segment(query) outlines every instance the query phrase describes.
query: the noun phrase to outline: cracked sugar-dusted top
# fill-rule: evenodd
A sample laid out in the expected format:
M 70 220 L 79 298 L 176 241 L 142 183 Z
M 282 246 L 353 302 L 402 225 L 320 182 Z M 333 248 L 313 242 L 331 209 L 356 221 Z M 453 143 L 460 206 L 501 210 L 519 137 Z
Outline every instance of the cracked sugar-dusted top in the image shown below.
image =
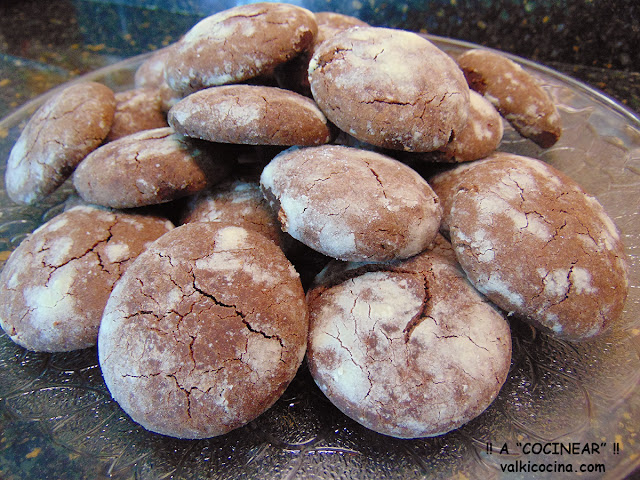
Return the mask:
M 543 148 L 548 148 L 555 144 L 562 132 L 561 118 L 553 101 L 534 76 L 501 53 L 482 49 L 472 49 L 461 54 L 457 59 L 471 88 L 481 94 L 490 101 L 521 135 L 532 140 Z
M 225 150 L 216 146 L 179 135 L 170 126 L 135 133 L 110 142 L 95 150 L 80 163 L 73 176 L 73 184 L 80 196 L 87 202 L 115 208 L 129 208 L 163 203 L 198 192 L 224 179 L 228 173 L 230 164 Z
M 313 13 L 303 8 L 282 3 L 268 3 L 264 2 L 231 8 L 206 18 L 197 23 L 182 39 L 177 42 L 165 64 L 165 76 L 168 86 L 178 94 L 185 95 L 210 86 L 240 82 L 269 71 L 275 66 L 292 58 L 311 44 L 317 32 L 317 26 Z
M 603 332 L 620 316 L 628 289 L 627 271 L 623 246 L 617 228 L 597 200 L 588 194 L 574 181 L 544 162 L 534 159 L 506 153 L 497 153 L 484 160 L 440 174 L 431 180 L 435 189 L 443 199 L 446 223 L 458 259 L 474 285 L 500 307 L 559 337 L 574 340 L 588 339 Z
M 5 179 L 7 193 L 14 202 L 30 204 L 45 198 L 63 183 L 82 159 L 101 144 L 111 128 L 116 105 L 114 94 L 110 88 L 95 82 L 82 82 L 68 87 L 57 93 L 40 107 L 31 117 L 11 151 L 7 164 Z
M 213 188 L 198 193 L 190 197 L 186 204 L 181 216 L 181 223 L 200 221 L 229 223 L 253 229 L 261 233 L 284 249 L 288 246 L 287 238 L 282 230 L 275 214 L 264 197 L 257 181 L 243 180 L 234 180 L 217 185 Z
M 317 46 L 309 66 L 309 80 L 314 99 L 330 121 L 359 140 L 381 147 L 409 151 L 431 151 L 445 146 L 459 129 L 463 128 L 468 115 L 469 90 L 462 71 L 451 58 L 426 39 L 412 32 L 365 26 L 349 29 L 336 35 Z
M 106 383 L 113 397 L 134 420 L 151 431 L 182 438 L 205 438 L 223 434 L 254 419 L 275 402 L 295 375 L 305 353 L 308 322 L 306 302 L 298 274 L 275 244 L 257 232 L 228 224 L 190 223 L 177 228 L 150 246 L 116 286 L 105 310 L 98 341 L 99 360 Z
M 310 324 L 308 366 L 318 386 L 340 410 L 363 425 L 380 433 L 402 438 L 413 438 L 438 435 L 459 427 L 484 411 L 496 397 L 507 376 L 511 355 L 511 339 L 509 327 L 504 317 L 469 284 L 441 239 L 445 254 L 440 249 L 424 252 L 406 261 L 383 264 L 356 264 L 330 263 L 309 293 Z
M 112 288 L 134 258 L 151 242 L 174 227 L 167 220 L 155 217 L 107 211 L 93 207 L 77 206 L 51 219 L 26 238 L 11 255 L 0 275 L 0 324 L 13 341 L 30 350 L 41 351 L 69 351 L 96 345 L 100 319 Z
M 263 170 L 260 182 L 265 196 L 278 216 L 283 229 L 296 239 L 319 252 L 337 259 L 359 261 L 382 261 L 414 255 L 429 247 L 437 234 L 441 218 L 441 208 L 437 197 L 424 179 L 408 166 L 378 153 L 341 146 L 328 145 L 324 146 L 288 150 L 275 157 Z
M 208 88 L 192 94 L 175 104 L 168 113 L 169 124 L 179 133 L 192 137 L 215 142 L 261 145 L 320 145 L 330 141 L 330 131 L 325 117 L 313 100 L 294 92 L 275 87 L 252 85 L 228 85 Z
M 105 140 L 108 142 L 135 133 L 146 130 L 166 127 L 168 126 L 165 114 L 163 111 L 159 88 L 143 87 L 119 92 L 115 94 L 116 108 L 111 128 Z

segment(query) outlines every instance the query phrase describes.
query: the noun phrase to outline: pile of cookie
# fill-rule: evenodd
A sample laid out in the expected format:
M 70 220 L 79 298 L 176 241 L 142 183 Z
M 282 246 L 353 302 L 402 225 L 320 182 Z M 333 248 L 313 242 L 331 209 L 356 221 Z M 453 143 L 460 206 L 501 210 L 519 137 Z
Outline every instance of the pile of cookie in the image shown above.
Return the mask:
M 256 418 L 280 397 L 304 360 L 321 390 L 343 412 L 372 430 L 400 438 L 435 436 L 457 428 L 483 412 L 496 397 L 509 372 L 511 357 L 510 315 L 526 321 L 543 331 L 574 342 L 602 334 L 621 314 L 628 287 L 624 254 L 618 231 L 601 206 L 573 180 L 541 161 L 498 151 L 506 120 L 523 136 L 543 147 L 551 147 L 561 135 L 561 119 L 549 96 L 531 75 L 506 57 L 488 50 L 471 50 L 454 59 L 418 33 L 368 26 L 358 19 L 333 13 L 314 13 L 291 4 L 261 3 L 232 8 L 201 20 L 176 43 L 152 55 L 136 72 L 134 90 L 116 93 L 95 82 L 74 83 L 46 102 L 31 118 L 8 158 L 5 189 L 16 203 L 38 203 L 70 177 L 80 199 L 31 234 L 11 255 L 0 276 L 0 325 L 17 344 L 36 351 L 67 351 L 97 345 L 101 370 L 112 396 L 134 420 L 151 431 L 182 438 L 219 436 Z M 413 166 L 447 165 L 432 176 L 420 175 Z

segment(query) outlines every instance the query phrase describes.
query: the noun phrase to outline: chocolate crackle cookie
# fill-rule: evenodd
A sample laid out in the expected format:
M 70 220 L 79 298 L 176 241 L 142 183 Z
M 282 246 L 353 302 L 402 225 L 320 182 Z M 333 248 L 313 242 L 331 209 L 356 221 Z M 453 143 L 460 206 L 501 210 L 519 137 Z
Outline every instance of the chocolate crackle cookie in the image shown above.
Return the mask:
M 532 140 L 543 148 L 547 148 L 555 144 L 562 132 L 561 118 L 551 98 L 534 77 L 526 71 L 519 65 L 500 53 L 482 49 L 467 50 L 457 58 L 458 63 L 462 69 L 471 88 L 481 94 L 490 101 L 521 135 Z
M 69 86 L 49 99 L 33 114 L 10 153 L 5 178 L 6 189 L 9 196 L 15 202 L 30 204 L 42 199 L 59 187 L 71 174 L 79 162 L 88 154 L 101 144 L 111 128 L 116 104 L 113 91 L 104 85 L 93 82 L 84 82 Z
M 366 261 L 384 261 L 414 255 L 428 248 L 437 234 L 441 219 L 441 209 L 437 196 L 421 176 L 403 163 L 374 152 L 333 145 L 288 150 L 275 157 L 263 170 L 260 181 L 262 189 L 273 210 L 277 212 L 283 230 L 304 244 L 328 256 L 343 260 Z
M 242 226 L 256 230 L 283 248 L 286 242 L 286 236 L 282 230 L 275 214 L 262 194 L 259 183 L 246 180 L 235 180 L 222 183 L 210 189 L 197 193 L 189 198 L 182 213 L 181 223 L 200 222 L 208 222 L 227 223 Z
M 605 331 L 621 314 L 628 289 L 627 273 L 623 246 L 616 227 L 595 198 L 589 195 L 575 182 L 549 165 L 535 159 L 504 153 L 496 153 L 486 159 L 435 176 L 430 182 L 443 200 L 446 224 L 458 259 L 473 284 L 499 307 L 561 338 L 572 340 L 588 339 Z
M 168 125 L 165 114 L 163 110 L 159 89 L 155 88 L 137 88 L 121 92 L 115 93 L 116 108 L 111 128 L 105 140 L 110 141 L 141 131 L 167 127 Z
M 307 146 L 327 143 L 330 139 L 330 131 L 325 117 L 313 100 L 291 91 L 274 87 L 253 85 L 230 85 L 208 88 L 189 95 L 174 105 L 168 113 L 169 124 L 179 133 L 192 137 L 215 142 L 261 145 L 302 145 Z
M 383 264 L 346 264 L 334 261 L 317 277 L 316 284 L 308 293 L 310 327 L 307 361 L 314 380 L 332 403 L 347 415 L 368 428 L 383 434 L 403 438 L 413 438 L 439 435 L 459 427 L 482 413 L 494 400 L 507 377 L 511 358 L 511 336 L 509 326 L 502 314 L 471 286 L 451 255 L 434 248 L 408 260 Z
M 128 208 L 163 203 L 198 192 L 224 179 L 228 173 L 230 168 L 226 150 L 216 145 L 191 139 L 175 133 L 170 127 L 139 132 L 119 139 L 104 145 L 93 152 L 78 166 L 73 176 L 73 184 L 80 196 L 87 202 L 115 208 Z
M 98 346 L 99 360 L 105 381 L 113 397 L 130 416 L 148 430 L 180 438 L 205 438 L 224 434 L 251 421 L 266 410 L 278 399 L 295 375 L 304 357 L 308 330 L 308 312 L 299 276 L 277 246 L 261 234 L 241 227 L 210 223 L 191 223 L 176 228 L 153 243 L 130 267 L 114 289 L 106 307 L 99 333 Z
M 283 3 L 268 3 L 264 2 L 231 8 L 203 19 L 190 30 L 177 42 L 165 64 L 165 79 L 170 89 L 183 96 L 206 87 L 240 82 L 257 76 L 290 59 L 309 46 L 318 31 L 313 13 L 303 8 Z
M 173 228 L 167 220 L 154 217 L 107 211 L 98 208 L 77 206 L 55 217 L 36 230 L 19 245 L 9 258 L 0 276 L 0 325 L 13 341 L 30 350 L 51 352 L 68 351 L 90 347 L 96 344 L 100 318 L 112 288 L 131 262 L 148 244 Z
M 426 39 L 412 32 L 374 27 L 354 27 L 336 35 L 318 45 L 309 66 L 309 80 L 313 97 L 328 119 L 344 131 L 364 142 L 384 148 L 412 151 L 431 151 L 445 146 L 466 123 L 469 105 L 469 89 L 461 70 L 451 58 Z

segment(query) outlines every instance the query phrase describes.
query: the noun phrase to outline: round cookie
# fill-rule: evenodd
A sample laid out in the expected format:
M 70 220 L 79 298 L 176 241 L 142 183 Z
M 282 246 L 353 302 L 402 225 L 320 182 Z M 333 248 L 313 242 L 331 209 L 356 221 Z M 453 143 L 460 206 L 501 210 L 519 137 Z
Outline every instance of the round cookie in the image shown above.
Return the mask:
M 105 140 L 108 142 L 141 131 L 167 127 L 168 125 L 163 109 L 159 90 L 152 88 L 136 88 L 115 94 L 116 108 L 111 128 Z
M 616 227 L 595 198 L 587 194 L 575 181 L 541 161 L 506 153 L 496 153 L 486 159 L 471 163 L 459 173 L 444 172 L 434 178 L 434 187 L 444 198 L 449 207 L 446 223 L 458 259 L 473 285 L 501 308 L 560 338 L 577 341 L 591 338 L 607 330 L 621 314 L 628 290 L 627 270 L 622 242 Z
M 94 82 L 84 82 L 68 86 L 45 102 L 31 117 L 9 155 L 5 177 L 6 191 L 13 202 L 29 204 L 39 201 L 54 191 L 69 177 L 77 165 L 86 155 L 99 146 L 110 130 L 115 110 L 115 100 L 113 91 L 104 85 Z
M 269 3 L 265 2 L 234 7 L 203 19 L 192 28 L 177 43 L 165 65 L 165 78 L 170 89 L 183 96 L 206 87 L 240 82 L 270 71 L 273 67 L 290 59 L 309 46 L 318 31 L 313 13 L 303 8 L 282 3 Z
M 78 206 L 60 214 L 37 229 L 19 245 L 9 258 L 0 276 L 0 325 L 13 341 L 29 350 L 51 352 L 70 351 L 96 345 L 100 318 L 113 286 L 136 256 L 150 243 L 173 228 L 170 222 L 161 218 L 107 211 L 97 208 Z
M 507 377 L 511 356 L 511 338 L 509 326 L 503 315 L 469 284 L 443 241 L 441 249 L 424 252 L 406 261 L 383 264 L 351 264 L 331 263 L 318 277 L 318 283 L 308 293 L 310 324 L 307 363 L 316 383 L 334 405 L 347 415 L 366 427 L 382 434 L 403 438 L 414 438 L 440 435 L 457 428 L 479 415 L 492 403 Z
M 198 192 L 225 178 L 230 168 L 226 151 L 218 146 L 196 141 L 175 133 L 170 127 L 139 132 L 106 144 L 97 149 L 84 159 L 73 174 L 73 184 L 80 196 L 87 202 L 115 208 L 128 208 L 163 203 Z
M 562 132 L 561 118 L 551 98 L 534 77 L 519 65 L 500 53 L 482 49 L 473 49 L 465 52 L 456 58 L 462 69 L 470 87 L 486 97 L 521 135 L 532 140 L 541 147 L 548 148 L 555 144 Z
M 258 182 L 254 182 L 242 180 L 236 180 L 219 184 L 213 188 L 198 193 L 189 198 L 182 215 L 181 223 L 202 222 L 218 222 L 232 224 L 254 229 L 273 241 L 282 248 L 286 241 L 276 216 L 263 195 Z
M 260 181 L 263 193 L 278 216 L 282 229 L 304 244 L 328 256 L 343 260 L 366 261 L 384 261 L 414 255 L 429 247 L 437 234 L 441 219 L 441 208 L 437 197 L 424 179 L 403 163 L 377 153 L 341 146 L 327 145 L 300 149 L 290 149 L 276 156 L 263 170 Z
M 151 245 L 127 271 L 115 288 L 105 309 L 98 340 L 99 361 L 105 381 L 113 397 L 132 418 L 148 430 L 179 438 L 205 438 L 224 434 L 251 421 L 270 407 L 279 397 L 296 374 L 305 354 L 308 328 L 308 312 L 299 276 L 277 246 L 259 233 L 236 226 L 208 223 L 190 223 L 177 228 Z
M 445 146 L 466 123 L 468 113 L 469 90 L 462 72 L 453 60 L 429 41 L 415 33 L 399 30 L 371 27 L 354 27 L 336 35 L 317 46 L 309 67 L 309 80 L 314 99 L 327 118 L 341 129 L 361 141 L 384 148 L 412 151 L 432 151 Z
M 307 146 L 324 144 L 330 140 L 330 132 L 325 116 L 312 100 L 294 92 L 274 87 L 253 85 L 229 85 L 204 89 L 190 95 L 175 104 L 168 113 L 169 124 L 179 133 L 189 136 L 215 142 L 261 145 L 298 145 Z

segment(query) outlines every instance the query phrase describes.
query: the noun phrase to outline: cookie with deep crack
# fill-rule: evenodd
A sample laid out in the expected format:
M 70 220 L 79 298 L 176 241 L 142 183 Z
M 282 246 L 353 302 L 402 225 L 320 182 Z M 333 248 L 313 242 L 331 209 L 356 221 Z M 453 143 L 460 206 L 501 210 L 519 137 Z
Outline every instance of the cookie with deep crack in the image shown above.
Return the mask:
M 263 170 L 260 181 L 263 193 L 278 216 L 282 229 L 299 241 L 325 255 L 342 260 L 365 261 L 384 261 L 414 255 L 429 247 L 437 234 L 441 219 L 439 200 L 425 180 L 416 172 L 401 162 L 374 152 L 333 145 L 288 150 L 275 157 Z
M 141 131 L 167 127 L 168 125 L 165 114 L 163 110 L 159 88 L 135 88 L 133 89 L 115 93 L 116 107 L 111 128 L 105 140 L 108 142 Z
M 548 148 L 556 143 L 562 132 L 561 118 L 554 103 L 549 95 L 535 78 L 518 64 L 500 53 L 482 49 L 471 49 L 458 56 L 457 60 L 471 88 L 486 97 L 521 135 L 532 140 L 541 147 Z
M 309 79 L 313 98 L 330 121 L 359 140 L 379 147 L 411 151 L 431 151 L 445 146 L 464 126 L 468 115 L 469 89 L 461 70 L 450 57 L 425 38 L 409 31 L 372 27 L 354 27 L 336 35 L 318 45 L 309 65 Z
M 134 258 L 150 243 L 173 228 L 171 223 L 163 218 L 108 211 L 86 206 L 78 206 L 60 214 L 37 229 L 19 245 L 9 258 L 0 276 L 0 325 L 13 341 L 30 350 L 51 352 L 68 351 L 90 347 L 96 344 L 100 319 L 112 288 Z
M 194 140 L 176 133 L 169 127 L 165 127 L 136 133 L 105 144 L 86 157 L 77 168 L 73 176 L 73 184 L 80 196 L 87 202 L 115 208 L 130 208 L 163 203 L 196 193 L 226 178 L 230 169 L 230 155 L 225 148 L 209 143 Z
M 153 243 L 127 271 L 115 288 L 105 309 L 98 340 L 99 361 L 105 381 L 113 397 L 132 418 L 148 430 L 179 438 L 206 438 L 224 434 L 249 422 L 265 411 L 278 399 L 295 375 L 305 353 L 308 328 L 308 312 L 299 276 L 277 246 L 261 234 L 241 227 L 203 222 L 182 225 Z
M 314 380 L 332 403 L 348 416 L 370 429 L 386 435 L 403 438 L 414 438 L 439 435 L 457 428 L 479 415 L 492 403 L 507 377 L 511 356 L 511 338 L 509 326 L 503 315 L 469 284 L 441 236 L 440 248 L 424 252 L 408 260 L 383 264 L 346 264 L 334 261 L 320 274 L 308 295 L 310 326 L 307 361 Z
M 604 332 L 620 317 L 629 287 L 624 249 L 618 230 L 597 199 L 584 191 L 576 182 L 544 162 L 512 154 L 498 152 L 485 159 L 437 175 L 429 181 L 443 200 L 447 228 L 458 259 L 473 284 L 499 307 L 558 337 L 576 341 L 588 339 Z
M 179 133 L 192 137 L 215 142 L 258 145 L 305 146 L 326 144 L 331 137 L 327 120 L 313 100 L 294 92 L 274 87 L 254 85 L 227 85 L 201 90 L 186 97 L 174 105 L 168 113 L 169 124 Z
M 282 3 L 268 3 L 264 2 L 236 7 L 217 13 L 202 20 L 193 27 L 177 42 L 165 64 L 165 78 L 170 89 L 180 95 L 184 96 L 206 87 L 241 82 L 269 71 L 275 66 L 292 58 L 310 45 L 317 32 L 317 27 L 313 13 L 303 8 Z
M 45 102 L 31 117 L 11 151 L 8 159 L 5 180 L 7 193 L 12 200 L 19 203 L 31 204 L 44 198 L 58 188 L 71 174 L 81 160 L 88 154 L 100 145 L 110 130 L 115 110 L 115 99 L 113 91 L 104 85 L 94 82 L 83 82 L 68 86 Z

